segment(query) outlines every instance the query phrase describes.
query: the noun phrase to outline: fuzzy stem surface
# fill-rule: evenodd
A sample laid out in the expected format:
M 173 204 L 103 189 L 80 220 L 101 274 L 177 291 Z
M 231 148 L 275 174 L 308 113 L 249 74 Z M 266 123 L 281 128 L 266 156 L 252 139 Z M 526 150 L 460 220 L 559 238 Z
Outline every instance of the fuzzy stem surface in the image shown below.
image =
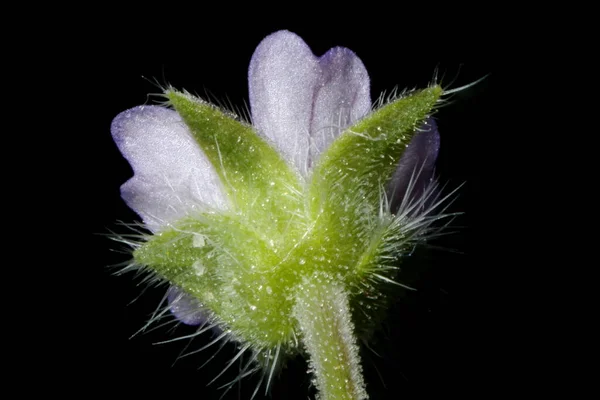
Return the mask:
M 319 276 L 315 276 L 308 280 L 304 280 L 298 292 L 295 306 L 293 311 L 301 329 L 303 344 L 310 357 L 309 364 L 314 377 L 313 381 L 319 392 L 317 398 L 321 400 L 360 400 L 368 398 L 362 373 L 358 351 L 357 341 L 355 337 L 347 293 L 339 283 Z

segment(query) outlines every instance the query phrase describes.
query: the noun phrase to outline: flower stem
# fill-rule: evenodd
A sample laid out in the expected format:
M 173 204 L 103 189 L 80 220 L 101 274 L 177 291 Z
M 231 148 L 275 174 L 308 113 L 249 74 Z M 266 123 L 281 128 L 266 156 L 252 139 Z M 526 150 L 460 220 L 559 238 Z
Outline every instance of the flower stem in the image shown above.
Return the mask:
M 351 315 L 348 300 L 348 295 L 338 283 L 326 278 L 315 276 L 309 280 L 305 280 L 298 291 L 294 313 L 302 332 L 303 345 L 310 356 L 309 366 L 314 376 L 313 382 L 319 391 L 318 399 L 323 400 L 360 400 L 368 398 L 365 388 Z

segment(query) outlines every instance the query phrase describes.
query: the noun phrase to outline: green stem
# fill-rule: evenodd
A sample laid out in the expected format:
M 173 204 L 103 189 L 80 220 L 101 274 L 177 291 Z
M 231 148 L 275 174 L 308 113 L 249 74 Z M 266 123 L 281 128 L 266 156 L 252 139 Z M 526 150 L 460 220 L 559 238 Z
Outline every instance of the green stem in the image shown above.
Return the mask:
M 360 362 L 348 300 L 348 295 L 338 283 L 324 277 L 314 276 L 309 280 L 305 280 L 298 290 L 294 314 L 299 323 L 305 348 L 310 356 L 310 368 L 315 377 L 313 381 L 319 392 L 318 399 L 323 400 L 360 400 L 368 398 L 365 388 Z

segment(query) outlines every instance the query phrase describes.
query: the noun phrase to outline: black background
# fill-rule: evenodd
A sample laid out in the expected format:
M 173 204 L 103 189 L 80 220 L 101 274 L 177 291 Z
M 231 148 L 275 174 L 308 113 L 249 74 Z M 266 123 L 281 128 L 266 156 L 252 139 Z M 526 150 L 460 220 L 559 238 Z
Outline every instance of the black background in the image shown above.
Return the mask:
M 120 199 L 119 187 L 133 174 L 111 139 L 110 122 L 119 112 L 140 104 L 151 103 L 157 99 L 147 94 L 159 92 L 153 81 L 202 94 L 207 91 L 217 99 L 229 99 L 234 105 L 243 105 L 247 98 L 247 68 L 254 49 L 266 35 L 283 28 L 299 34 L 318 56 L 334 46 L 346 46 L 358 54 L 371 76 L 371 96 L 374 101 L 382 91 L 427 86 L 436 70 L 443 83 L 458 87 L 490 74 L 481 84 L 458 94 L 436 114 L 442 141 L 438 165 L 441 179 L 451 187 L 466 182 L 451 210 L 466 212 L 456 223 L 464 228 L 434 244 L 456 251 L 431 251 L 414 261 L 422 271 L 415 282 L 418 292 L 400 295 L 374 348 L 379 357 L 367 350 L 362 353 L 368 392 L 373 399 L 412 398 L 440 395 L 478 396 L 496 389 L 486 383 L 495 375 L 496 343 L 491 340 L 490 312 L 484 287 L 489 278 L 480 256 L 485 243 L 485 226 L 491 219 L 493 196 L 484 188 L 497 128 L 498 95 L 503 89 L 501 83 L 503 71 L 489 27 L 477 25 L 432 28 L 424 24 L 407 25 L 402 21 L 357 25 L 319 21 L 296 24 L 264 23 L 210 27 L 205 24 L 181 23 L 155 15 L 151 22 L 138 21 L 133 27 L 120 21 L 116 29 L 109 20 L 100 25 L 76 27 L 65 38 L 71 62 L 59 65 L 67 79 L 64 83 L 81 120 L 78 129 L 69 130 L 70 149 L 75 149 L 76 158 L 69 161 L 65 175 L 73 218 L 68 219 L 77 239 L 67 273 L 64 306 L 59 316 L 68 322 L 58 336 L 66 342 L 57 352 L 68 356 L 58 371 L 63 378 L 53 382 L 60 390 L 78 390 L 71 384 L 74 380 L 88 393 L 160 397 L 219 398 L 223 391 L 216 388 L 236 376 L 237 364 L 213 385 L 205 387 L 235 353 L 234 345 L 228 345 L 205 367 L 198 369 L 218 347 L 174 362 L 186 341 L 157 346 L 152 343 L 191 332 L 183 326 L 172 333 L 166 328 L 131 338 L 155 309 L 165 290 L 144 288 L 130 275 L 115 277 L 109 267 L 129 259 L 115 250 L 121 247 L 103 236 L 111 231 L 126 232 L 117 221 L 131 222 L 139 219 Z M 276 399 L 305 399 L 312 394 L 304 361 L 297 359 L 275 380 L 272 396 Z M 226 399 L 249 398 L 257 379 L 249 377 L 227 394 Z M 206 334 L 193 342 L 190 350 L 210 341 Z M 80 30 L 86 34 L 82 45 L 75 40 Z

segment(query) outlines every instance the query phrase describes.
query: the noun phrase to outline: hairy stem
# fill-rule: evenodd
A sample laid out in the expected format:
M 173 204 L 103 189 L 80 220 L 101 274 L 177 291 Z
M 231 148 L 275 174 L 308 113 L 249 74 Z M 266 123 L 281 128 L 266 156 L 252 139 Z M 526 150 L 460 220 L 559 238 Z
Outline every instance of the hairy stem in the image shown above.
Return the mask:
M 313 382 L 319 391 L 318 400 L 359 400 L 368 398 L 365 388 L 360 362 L 348 300 L 348 295 L 340 284 L 324 277 L 315 276 L 309 280 L 305 280 L 298 291 L 296 304 L 293 311 L 302 332 L 302 338 L 304 346 L 310 357 L 309 363 L 311 371 L 314 375 Z

